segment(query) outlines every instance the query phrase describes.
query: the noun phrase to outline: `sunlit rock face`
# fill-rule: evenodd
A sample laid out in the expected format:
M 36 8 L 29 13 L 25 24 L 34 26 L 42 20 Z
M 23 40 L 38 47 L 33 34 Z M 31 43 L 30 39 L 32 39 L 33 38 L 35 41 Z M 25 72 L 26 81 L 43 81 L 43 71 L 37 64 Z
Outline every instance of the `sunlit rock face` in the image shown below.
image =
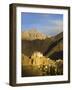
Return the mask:
M 49 65 L 50 63 L 50 65 L 54 64 L 54 60 L 53 62 L 50 58 L 46 58 L 45 55 L 44 57 L 42 53 L 38 52 L 34 52 L 32 56 L 31 57 L 31 61 L 33 65 Z
M 43 54 L 39 52 L 34 52 L 32 56 L 31 57 L 31 61 L 33 65 L 41 65 L 43 62 Z
M 59 74 L 63 74 L 63 60 L 59 59 L 58 61 L 57 59 L 55 63 L 57 68 L 57 73 Z
M 49 58 L 47 58 L 44 56 L 43 55 L 41 52 L 34 52 L 30 58 L 23 54 L 22 57 L 22 65 L 41 65 L 54 66 L 59 67 L 61 69 L 62 66 L 63 68 L 63 60 L 60 59 L 55 61 L 56 60 L 53 60 Z
M 22 66 L 27 65 L 31 65 L 31 59 L 30 61 L 29 57 L 25 56 L 27 55 L 22 54 L 22 63 L 21 61 L 22 65 Z
M 32 56 L 31 57 L 31 58 L 38 57 L 40 58 L 43 57 L 43 54 L 39 52 L 34 52 Z
M 21 36 L 21 38 L 24 40 L 34 40 L 38 39 L 41 40 L 46 39 L 46 35 L 42 34 L 44 33 L 39 32 L 35 29 L 30 29 L 32 30 L 25 31 L 21 33 L 22 38 Z

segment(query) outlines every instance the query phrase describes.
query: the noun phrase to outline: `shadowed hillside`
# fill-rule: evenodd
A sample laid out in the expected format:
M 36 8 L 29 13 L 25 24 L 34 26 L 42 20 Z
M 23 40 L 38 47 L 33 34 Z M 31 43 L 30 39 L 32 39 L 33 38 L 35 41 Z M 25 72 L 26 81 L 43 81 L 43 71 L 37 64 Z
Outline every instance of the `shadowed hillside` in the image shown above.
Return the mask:
M 43 53 L 48 49 L 46 48 L 50 48 L 49 47 L 52 42 L 53 41 L 49 38 L 44 39 L 46 40 L 37 40 L 39 39 L 33 40 L 22 40 L 22 53 L 23 53 L 28 56 L 30 56 L 36 51 L 38 51 Z
M 53 36 L 53 41 L 49 47 L 50 48 L 46 48 L 48 49 L 44 52 L 44 55 L 52 59 L 56 59 L 54 60 L 59 59 L 63 59 L 63 33 L 61 33 L 59 34 L 54 37 Z
M 31 57 L 31 56 L 35 51 L 39 51 L 39 52 L 43 53 L 43 55 L 52 59 L 63 59 L 63 33 L 61 33 L 51 38 L 48 38 L 48 37 L 44 39 L 45 38 L 41 39 L 39 39 L 38 37 L 39 36 L 41 38 L 40 36 L 41 35 L 43 37 L 41 34 L 40 32 L 40 35 L 38 34 L 39 33 L 35 31 L 38 35 L 38 36 L 35 34 L 36 37 L 37 36 L 36 38 L 35 36 L 35 40 L 34 38 L 31 34 L 32 38 L 33 37 L 31 41 L 31 39 L 27 40 L 29 39 L 26 40 L 25 38 L 27 37 L 24 38 L 23 36 L 22 41 L 22 53 L 29 57 Z M 33 34 L 33 31 L 32 32 Z M 24 33 L 23 34 L 24 36 Z

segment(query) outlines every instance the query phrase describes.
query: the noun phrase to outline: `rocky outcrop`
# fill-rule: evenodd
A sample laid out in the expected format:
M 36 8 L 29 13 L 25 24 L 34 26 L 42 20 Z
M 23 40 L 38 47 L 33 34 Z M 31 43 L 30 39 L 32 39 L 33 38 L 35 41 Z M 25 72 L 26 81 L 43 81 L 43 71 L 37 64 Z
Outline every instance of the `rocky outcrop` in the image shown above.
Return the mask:
M 43 54 L 39 52 L 34 52 L 30 58 L 26 57 L 28 56 L 22 55 L 22 69 L 24 73 L 25 71 L 27 75 L 29 75 L 29 74 L 32 75 L 62 75 L 63 73 L 63 61 L 61 59 L 54 61 L 56 60 L 52 60 L 49 58 L 45 58 L 47 57 L 43 56 Z M 26 72 L 29 70 L 30 70 L 30 73 Z M 38 72 L 39 72 L 39 74 L 35 73 Z M 27 73 L 28 73 L 28 74 L 27 74 Z
M 21 33 L 21 36 L 22 40 L 34 40 L 38 39 L 41 40 L 46 39 L 46 36 L 40 32 L 38 32 L 38 31 L 34 29 L 33 31 L 33 29 L 31 30 L 25 31 Z

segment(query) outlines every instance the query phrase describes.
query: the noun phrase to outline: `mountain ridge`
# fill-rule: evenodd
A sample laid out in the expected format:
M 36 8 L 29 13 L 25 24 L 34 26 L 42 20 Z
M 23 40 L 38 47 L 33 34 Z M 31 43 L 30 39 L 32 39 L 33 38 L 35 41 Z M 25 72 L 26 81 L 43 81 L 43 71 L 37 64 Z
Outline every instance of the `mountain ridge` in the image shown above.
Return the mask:
M 42 40 L 47 38 L 48 37 L 44 34 L 40 32 L 39 32 L 35 29 L 30 29 L 32 30 L 25 31 L 21 33 L 21 36 L 22 40 L 36 40 L 37 39 Z

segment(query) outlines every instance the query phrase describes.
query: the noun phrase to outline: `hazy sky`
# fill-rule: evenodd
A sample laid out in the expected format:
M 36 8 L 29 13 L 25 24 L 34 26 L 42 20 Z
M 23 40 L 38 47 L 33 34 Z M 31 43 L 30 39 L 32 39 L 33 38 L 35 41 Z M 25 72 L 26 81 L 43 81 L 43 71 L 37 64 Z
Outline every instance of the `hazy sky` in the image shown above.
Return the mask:
M 63 31 L 63 14 L 51 14 L 37 13 L 30 13 L 22 12 L 21 15 L 21 30 L 24 31 L 28 30 L 35 29 L 38 31 L 50 36 L 56 35 L 57 34 Z

